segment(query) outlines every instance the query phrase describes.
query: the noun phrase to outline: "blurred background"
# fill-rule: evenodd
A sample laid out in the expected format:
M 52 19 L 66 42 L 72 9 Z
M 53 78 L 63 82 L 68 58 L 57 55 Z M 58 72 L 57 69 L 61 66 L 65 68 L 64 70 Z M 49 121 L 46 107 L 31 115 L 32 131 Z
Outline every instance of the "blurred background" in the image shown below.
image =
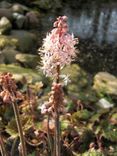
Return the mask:
M 11 72 L 16 81 L 18 88 L 23 92 L 26 97 L 26 100 L 19 104 L 23 117 L 27 117 L 26 121 L 27 123 L 26 127 L 24 121 L 24 126 L 28 135 L 31 134 L 29 127 L 33 127 L 32 116 L 35 117 L 36 123 L 37 125 L 41 124 L 42 118 L 40 111 L 40 107 L 44 102 L 48 100 L 48 93 L 51 88 L 51 80 L 44 76 L 41 70 L 37 69 L 40 64 L 40 57 L 38 49 L 42 46 L 43 38 L 45 38 L 47 33 L 51 31 L 56 17 L 65 15 L 68 16 L 69 32 L 75 34 L 73 35 L 79 39 L 79 43 L 77 46 L 77 56 L 75 60 L 71 65 L 64 68 L 61 74 L 67 74 L 70 80 L 67 86 L 66 78 L 63 87 L 65 95 L 65 105 L 67 113 L 71 116 L 65 117 L 66 113 L 61 120 L 63 125 L 63 130 L 68 135 L 66 141 L 74 151 L 83 153 L 91 149 L 107 152 L 104 156 L 117 156 L 117 0 L 4 0 L 0 0 L 0 73 L 5 72 Z M 13 116 L 12 110 L 3 105 L 2 99 L 0 102 L 0 128 L 6 131 L 9 135 L 6 142 L 9 152 L 12 147 L 13 139 L 9 141 L 10 136 L 16 136 L 17 132 L 14 128 L 14 124 L 11 119 Z M 67 147 L 65 144 L 65 150 L 63 155 L 71 156 L 69 151 L 65 153 Z M 29 101 L 33 99 L 34 100 L 29 107 Z M 29 154 L 35 149 L 29 148 Z M 77 137 L 76 142 L 72 142 L 76 135 Z M 26 94 L 31 87 L 31 93 Z M 33 112 L 30 111 L 32 107 L 35 107 Z M 31 122 L 27 122 L 30 118 L 31 118 Z M 32 141 L 31 144 L 27 143 L 32 147 Z M 41 145 L 39 149 L 43 149 Z M 100 156 L 98 152 L 96 156 Z M 87 156 L 89 156 L 88 152 Z
M 76 60 L 80 66 L 90 73 L 94 74 L 99 71 L 106 71 L 112 74 L 117 75 L 117 54 L 116 50 L 117 46 L 116 39 L 117 41 L 117 5 L 116 0 L 71 0 L 18 0 L 0 0 L 0 29 L 1 39 L 0 44 L 1 53 L 0 62 L 8 64 L 20 61 L 17 53 L 30 54 L 37 54 L 37 47 L 41 46 L 43 37 L 45 37 L 46 33 L 52 29 L 52 24 L 55 19 L 60 15 L 64 15 L 68 16 L 68 20 L 71 34 L 72 33 L 77 37 L 78 37 L 80 41 L 78 47 L 80 52 Z M 7 48 L 10 43 L 10 49 L 8 53 Z

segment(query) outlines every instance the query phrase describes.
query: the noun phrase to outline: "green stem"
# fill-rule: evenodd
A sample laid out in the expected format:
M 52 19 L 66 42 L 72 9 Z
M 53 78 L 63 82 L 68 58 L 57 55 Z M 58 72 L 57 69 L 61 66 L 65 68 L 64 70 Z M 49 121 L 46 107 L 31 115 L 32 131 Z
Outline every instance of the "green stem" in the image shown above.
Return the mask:
M 5 149 L 3 140 L 1 134 L 0 136 L 0 147 L 1 155 L 3 156 L 7 156 Z
M 19 134 L 22 148 L 22 156 L 27 156 L 26 145 L 25 144 L 25 140 L 23 134 L 22 125 L 20 120 L 20 116 L 18 107 L 16 102 L 12 102 L 12 104 L 15 116 L 16 121 Z
M 11 156 L 14 156 L 15 151 L 16 143 L 18 139 L 18 137 L 16 137 L 12 145 L 11 152 Z

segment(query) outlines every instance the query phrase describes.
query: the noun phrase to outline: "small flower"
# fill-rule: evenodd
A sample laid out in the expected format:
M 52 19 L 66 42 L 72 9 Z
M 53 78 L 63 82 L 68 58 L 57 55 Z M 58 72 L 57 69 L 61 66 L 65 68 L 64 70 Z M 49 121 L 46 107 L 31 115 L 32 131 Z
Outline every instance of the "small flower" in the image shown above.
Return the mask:
M 4 73 L 0 75 L 0 85 L 1 89 L 0 96 L 3 100 L 4 103 L 9 103 L 13 102 L 14 98 L 16 101 L 16 99 L 20 99 L 18 100 L 22 99 L 22 95 L 18 90 L 17 92 L 17 87 L 15 81 L 12 77 L 12 74 L 8 73 Z
M 67 17 L 65 16 L 61 16 L 57 18 L 57 21 L 55 21 L 53 26 L 54 26 L 53 30 L 48 34 L 47 35 L 43 42 L 42 48 L 39 50 L 43 53 L 41 53 L 42 63 L 42 69 L 44 73 L 47 76 L 52 76 L 56 77 L 57 75 L 57 69 L 56 71 L 58 64 L 62 69 L 66 64 L 70 64 L 73 59 L 76 55 L 76 50 L 75 46 L 78 42 L 78 41 L 74 36 L 69 34 L 68 31 Z
M 52 86 L 50 94 L 49 101 L 47 101 L 40 107 L 42 115 L 43 114 L 50 114 L 54 116 L 55 110 L 54 108 L 57 106 L 59 108 L 59 112 L 64 112 L 64 106 L 63 108 L 64 104 L 63 106 L 64 100 L 64 94 L 62 89 L 62 85 L 59 83 L 53 83 Z
M 63 80 L 63 85 L 66 86 L 67 86 L 67 84 L 71 82 L 71 81 L 69 77 L 71 76 L 67 75 L 60 75 L 60 76 Z

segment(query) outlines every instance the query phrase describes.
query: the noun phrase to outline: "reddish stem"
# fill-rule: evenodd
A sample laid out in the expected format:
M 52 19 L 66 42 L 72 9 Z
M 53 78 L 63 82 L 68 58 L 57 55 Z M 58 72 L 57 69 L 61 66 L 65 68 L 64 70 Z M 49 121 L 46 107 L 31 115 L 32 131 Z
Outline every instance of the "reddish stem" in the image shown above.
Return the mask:
M 58 109 L 60 109 L 58 107 L 59 105 L 56 100 L 55 102 L 55 156 L 60 156 L 60 123 L 59 119 L 60 117 Z M 59 83 L 60 70 L 60 66 L 58 64 L 57 69 L 57 76 L 56 83 Z
M 7 156 L 7 152 L 6 154 L 4 143 L 1 135 L 0 133 L 0 147 L 1 155 L 3 156 Z
M 12 102 L 13 110 L 14 110 L 15 118 L 16 121 L 19 134 L 22 147 L 22 156 L 27 156 L 26 145 L 25 146 L 25 141 L 22 128 L 22 124 L 21 124 L 19 110 L 16 102 Z

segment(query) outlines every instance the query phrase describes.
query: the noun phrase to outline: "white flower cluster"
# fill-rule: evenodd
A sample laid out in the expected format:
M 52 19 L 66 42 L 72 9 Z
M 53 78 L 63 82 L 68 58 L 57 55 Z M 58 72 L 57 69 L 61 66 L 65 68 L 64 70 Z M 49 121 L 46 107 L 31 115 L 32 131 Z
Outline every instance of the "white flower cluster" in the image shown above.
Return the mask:
M 48 34 L 47 35 L 43 42 L 43 43 L 42 47 L 40 51 L 43 53 L 41 53 L 42 63 L 42 68 L 45 75 L 46 73 L 46 76 L 52 76 L 56 77 L 57 73 L 57 67 L 59 64 L 60 68 L 61 68 L 65 66 L 67 64 L 71 63 L 72 59 L 76 56 L 76 50 L 75 46 L 78 42 L 78 40 L 74 38 L 74 36 L 69 34 L 68 31 L 67 18 L 66 16 L 62 16 L 62 17 L 57 18 L 57 20 L 54 24 L 54 29 Z

